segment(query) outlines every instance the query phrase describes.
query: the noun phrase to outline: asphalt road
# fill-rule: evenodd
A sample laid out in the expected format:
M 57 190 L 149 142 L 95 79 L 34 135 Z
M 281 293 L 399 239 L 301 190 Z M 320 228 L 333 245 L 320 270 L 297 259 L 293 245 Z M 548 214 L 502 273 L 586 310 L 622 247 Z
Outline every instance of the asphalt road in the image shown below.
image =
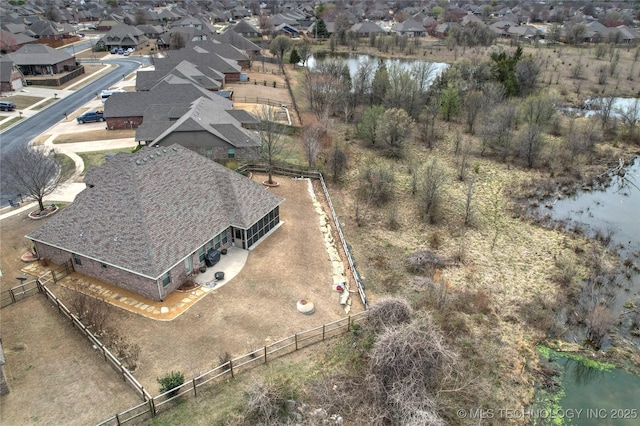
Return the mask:
M 12 150 L 29 143 L 32 139 L 45 132 L 63 118 L 65 113 L 71 113 L 92 99 L 102 90 L 113 85 L 138 68 L 142 62 L 138 59 L 119 58 L 114 60 L 104 61 L 119 65 L 101 77 L 62 99 L 50 105 L 37 114 L 23 120 L 0 134 L 0 203 L 1 207 L 8 205 L 8 199 L 15 198 L 16 193 L 21 192 L 13 186 L 11 177 L 5 172 L 5 168 L 1 166 L 2 162 L 9 156 Z

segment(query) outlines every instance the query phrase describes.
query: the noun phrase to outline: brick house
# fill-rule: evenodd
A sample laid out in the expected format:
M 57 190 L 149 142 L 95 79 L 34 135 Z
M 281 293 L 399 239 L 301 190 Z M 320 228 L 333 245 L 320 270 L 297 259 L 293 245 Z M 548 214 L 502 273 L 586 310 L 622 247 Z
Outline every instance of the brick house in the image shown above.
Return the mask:
M 239 81 L 242 68 L 235 59 L 216 52 L 216 46 L 212 43 L 207 43 L 202 40 L 202 46 L 198 45 L 177 50 L 167 51 L 165 58 L 158 58 L 154 60 L 155 69 L 159 71 L 164 70 L 171 70 L 178 64 L 183 61 L 187 61 L 197 66 L 201 69 L 210 68 L 218 72 L 223 74 L 226 82 L 230 82 Z M 236 54 L 241 53 L 238 49 L 234 49 Z M 218 49 L 225 49 L 222 45 Z
M 125 49 L 130 48 L 139 49 L 149 44 L 149 39 L 143 32 L 143 31 L 133 26 L 123 24 L 119 24 L 114 26 L 97 42 L 97 46 L 106 50 L 110 50 L 113 48 L 121 48 Z
M 24 76 L 53 75 L 76 69 L 77 67 L 75 57 L 63 50 L 58 50 L 43 44 L 27 44 L 15 52 L 7 55 L 16 65 Z
M 144 147 L 136 153 L 119 153 L 99 167 L 91 168 L 85 176 L 86 189 L 77 196 L 75 202 L 27 236 L 34 244 L 39 256 L 57 264 L 72 260 L 75 271 L 160 302 L 184 282 L 194 269 L 201 265 L 209 251 L 234 246 L 250 250 L 280 226 L 279 207 L 283 199 L 271 193 L 263 186 L 180 145 L 167 147 Z
M 128 92 L 113 93 L 106 101 L 104 107 L 104 115 L 108 129 L 136 129 L 143 123 L 144 113 L 149 106 L 158 104 L 173 105 L 188 104 L 202 97 L 216 99 L 220 97 L 214 92 L 209 91 L 183 78 L 172 75 L 168 75 L 148 91 Z
M 165 147 L 177 143 L 194 151 L 210 159 L 218 160 L 222 159 L 235 158 L 255 159 L 259 156 L 261 144 L 260 138 L 256 131 L 249 129 L 258 127 L 260 120 L 245 111 L 232 109 L 232 102 L 221 97 L 215 100 L 202 97 L 188 105 L 155 105 L 148 108 L 145 112 L 143 123 L 136 131 L 136 140 L 151 146 L 158 146 Z
M 7 58 L 0 58 L 0 91 L 5 92 L 17 91 L 22 89 L 23 85 L 22 74 L 18 68 L 13 61 Z

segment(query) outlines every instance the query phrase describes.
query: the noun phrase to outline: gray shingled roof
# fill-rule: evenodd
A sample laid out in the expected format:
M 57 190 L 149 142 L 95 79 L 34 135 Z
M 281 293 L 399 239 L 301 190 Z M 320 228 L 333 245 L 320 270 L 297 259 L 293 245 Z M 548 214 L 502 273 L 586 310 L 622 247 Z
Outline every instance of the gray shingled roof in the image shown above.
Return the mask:
M 168 51 L 165 58 L 159 58 L 155 60 L 155 66 L 157 70 L 171 68 L 183 61 L 187 61 L 201 67 L 208 67 L 222 73 L 239 73 L 241 68 L 236 61 L 226 59 L 215 53 L 201 52 L 201 50 L 193 48 L 185 48 L 177 50 Z
M 71 205 L 27 236 L 33 240 L 93 259 L 153 279 L 157 279 L 228 226 L 247 228 L 282 202 L 282 198 L 270 193 L 261 185 L 180 145 L 164 148 L 146 147 L 134 154 L 120 153 L 110 159 L 102 166 L 90 169 L 85 178 L 85 183 L 92 185 L 79 194 Z
M 224 33 L 218 34 L 214 34 L 213 39 L 218 41 L 222 43 L 227 43 L 243 51 L 250 52 L 260 52 L 261 48 L 259 46 L 243 37 L 243 36 L 228 28 Z
M 219 96 L 212 92 L 208 91 L 184 79 L 172 75 L 168 75 L 148 91 L 130 92 L 115 93 L 110 96 L 105 103 L 104 114 L 105 118 L 109 118 L 142 116 L 148 105 L 159 104 L 173 105 L 178 104 L 188 104 L 201 97 L 213 98 Z
M 150 145 L 160 144 L 165 137 L 174 132 L 206 132 L 218 139 L 225 142 L 231 146 L 238 148 L 261 147 L 260 139 L 256 133 L 242 127 L 242 123 L 229 113 L 231 102 L 223 98 L 212 100 L 203 97 L 194 102 L 186 113 L 163 132 L 156 137 Z M 136 133 L 136 140 L 148 140 L 146 139 L 139 139 L 139 135 Z M 151 133 L 148 129 L 144 129 L 144 133 Z
M 7 55 L 12 60 L 19 66 L 30 65 L 54 65 L 74 57 L 64 50 L 55 49 L 43 44 L 28 44 L 23 46 L 15 52 Z

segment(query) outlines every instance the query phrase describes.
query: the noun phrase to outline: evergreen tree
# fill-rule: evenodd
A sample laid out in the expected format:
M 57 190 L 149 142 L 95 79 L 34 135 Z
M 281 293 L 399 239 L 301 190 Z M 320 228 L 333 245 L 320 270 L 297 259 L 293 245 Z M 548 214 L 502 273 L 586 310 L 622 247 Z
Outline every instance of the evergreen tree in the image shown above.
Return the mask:
M 328 38 L 330 35 L 327 29 L 326 24 L 323 19 L 319 18 L 314 25 L 312 31 L 314 38 Z
M 299 63 L 301 60 L 301 58 L 297 51 L 295 47 L 294 47 L 291 52 L 290 54 L 289 63 L 294 65 Z

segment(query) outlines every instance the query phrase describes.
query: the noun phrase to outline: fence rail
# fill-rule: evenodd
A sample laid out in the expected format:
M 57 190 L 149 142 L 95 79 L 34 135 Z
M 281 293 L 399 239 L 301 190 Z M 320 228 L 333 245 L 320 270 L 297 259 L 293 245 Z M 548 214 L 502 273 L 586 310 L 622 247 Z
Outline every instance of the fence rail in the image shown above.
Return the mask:
M 282 162 L 274 162 L 271 168 L 273 173 L 294 177 L 305 177 L 320 180 L 331 214 L 336 229 L 349 264 L 349 268 L 352 274 L 365 309 L 369 309 L 369 303 L 365 291 L 365 287 L 359 274 L 347 243 L 328 191 L 327 187 L 322 174 L 320 171 L 290 164 Z M 269 169 L 267 162 L 244 162 L 238 168 L 239 171 L 249 171 L 267 173 Z
M 145 402 L 115 415 L 98 424 L 98 426 L 109 425 L 120 425 L 130 422 L 143 416 L 152 417 L 168 410 L 173 406 L 172 402 L 183 396 L 190 396 L 197 397 L 199 389 L 206 385 L 212 385 L 229 378 L 234 378 L 238 373 L 304 348 L 323 341 L 349 332 L 354 324 L 359 324 L 367 320 L 369 311 L 362 312 L 289 336 L 268 345 L 232 359 L 221 365 L 205 373 L 195 377 L 179 386 L 149 399 Z
M 0 292 L 0 308 L 4 308 L 28 297 L 39 292 L 37 280 L 33 280 L 31 281 L 25 282 L 17 286 L 13 287 L 6 291 Z
M 247 81 L 235 81 L 229 84 L 238 85 L 253 85 L 270 87 L 277 88 L 287 88 L 286 84 L 274 81 L 268 81 L 265 79 L 255 79 Z
M 285 107 L 291 110 L 292 106 L 291 102 L 275 100 L 267 98 L 254 97 L 242 96 L 234 96 L 233 101 L 238 103 L 261 104 L 266 104 L 272 106 L 281 107 Z
M 40 292 L 40 289 L 38 285 L 38 278 L 30 281 L 21 283 L 21 284 L 0 293 L 0 308 L 6 307 Z M 54 269 L 48 271 L 39 278 L 41 283 L 56 282 L 70 274 L 72 267 L 70 262 L 66 262 Z

